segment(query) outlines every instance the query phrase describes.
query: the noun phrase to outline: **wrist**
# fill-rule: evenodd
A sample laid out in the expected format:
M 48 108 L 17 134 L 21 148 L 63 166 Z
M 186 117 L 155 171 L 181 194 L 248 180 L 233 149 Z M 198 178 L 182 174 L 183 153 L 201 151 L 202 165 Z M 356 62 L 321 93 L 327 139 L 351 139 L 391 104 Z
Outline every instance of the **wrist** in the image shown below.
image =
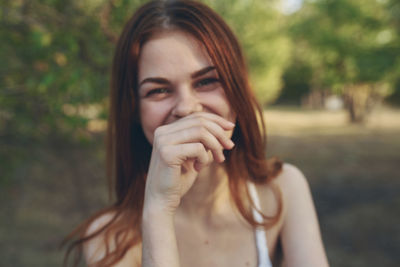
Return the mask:
M 173 209 L 164 204 L 160 203 L 156 201 L 152 200 L 153 201 L 145 201 L 144 204 L 143 208 L 142 219 L 144 222 L 147 221 L 172 221 L 174 217 L 175 211 L 175 209 Z
M 180 203 L 180 199 L 179 198 L 171 197 L 166 197 L 166 198 L 152 193 L 151 191 L 146 191 L 145 194 L 143 210 L 153 215 L 154 214 L 159 214 L 167 216 L 167 215 L 172 216 L 174 215 L 176 210 Z
M 154 201 L 145 203 L 142 215 L 142 224 L 141 228 L 142 234 L 142 266 L 179 266 L 179 257 L 175 233 L 174 218 L 174 213 L 172 212 L 163 205 L 157 204 Z

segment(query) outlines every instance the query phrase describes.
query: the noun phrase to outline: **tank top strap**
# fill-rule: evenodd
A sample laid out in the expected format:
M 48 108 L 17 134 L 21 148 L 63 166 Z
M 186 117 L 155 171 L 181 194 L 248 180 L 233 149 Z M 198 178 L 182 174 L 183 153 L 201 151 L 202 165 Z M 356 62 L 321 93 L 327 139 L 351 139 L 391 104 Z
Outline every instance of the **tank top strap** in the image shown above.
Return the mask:
M 258 267 L 272 267 L 271 261 L 269 257 L 269 253 L 267 244 L 266 235 L 264 228 L 258 227 L 255 230 L 255 235 L 256 245 L 258 257 Z M 260 202 L 256 188 L 254 184 L 248 181 L 248 188 L 250 196 L 255 206 L 252 210 L 253 217 L 255 221 L 260 223 L 264 221 L 260 213 L 257 211 L 262 209 L 261 208 Z

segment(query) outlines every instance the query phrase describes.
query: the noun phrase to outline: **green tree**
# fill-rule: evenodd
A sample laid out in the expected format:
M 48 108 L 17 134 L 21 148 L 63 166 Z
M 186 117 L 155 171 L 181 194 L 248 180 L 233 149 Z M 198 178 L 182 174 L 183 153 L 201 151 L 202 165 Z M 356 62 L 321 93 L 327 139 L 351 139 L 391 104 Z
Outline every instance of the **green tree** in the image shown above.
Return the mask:
M 396 62 L 394 70 L 395 70 L 392 75 L 392 79 L 394 84 L 393 87 L 393 93 L 389 96 L 388 100 L 392 103 L 400 105 L 400 2 L 397 0 L 387 0 L 386 7 L 388 15 L 389 24 L 393 27 L 394 31 L 394 35 L 391 44 L 397 56 L 396 58 Z
M 2 180 L 6 180 L 9 173 L 28 156 L 32 146 L 39 146 L 44 142 L 54 141 L 58 145 L 71 142 L 90 141 L 98 129 L 104 129 L 105 109 L 108 89 L 110 64 L 113 50 L 113 32 L 118 33 L 123 22 L 132 10 L 136 8 L 140 1 L 109 1 L 19 0 L 1 0 L 0 19 L 0 59 L 0 138 L 0 171 Z
M 393 74 L 395 70 L 397 54 L 393 46 L 396 34 L 388 19 L 388 15 L 385 1 L 367 0 L 317 0 L 305 2 L 303 9 L 292 18 L 290 33 L 296 45 L 294 56 L 313 68 L 312 83 L 313 90 L 327 90 L 344 96 L 351 122 L 363 122 L 376 101 L 389 94 L 393 79 Z
M 279 95 L 283 85 L 282 78 L 283 71 L 289 63 L 290 58 L 291 42 L 286 33 L 286 19 L 284 15 L 279 12 L 277 7 L 280 1 L 260 1 L 238 0 L 234 1 L 228 0 L 210 0 L 204 1 L 212 7 L 225 18 L 228 23 L 237 35 L 241 43 L 248 61 L 251 81 L 256 92 L 256 96 L 262 104 L 270 103 L 276 100 Z
M 139 5 L 147 1 L 141 0 L 0 0 L 0 39 L 0 76 L 0 165 L 2 177 L 7 177 L 7 170 L 12 171 L 24 158 L 29 157 L 27 146 L 40 146 L 41 142 L 53 141 L 57 144 L 66 144 L 70 142 L 91 142 L 96 133 L 104 131 L 107 114 L 106 110 L 111 59 L 116 39 L 124 23 Z M 252 81 L 262 103 L 270 102 L 278 96 L 281 86 L 281 74 L 289 59 L 290 41 L 283 33 L 283 18 L 274 6 L 276 1 L 218 0 L 209 0 L 208 3 L 227 20 L 239 36 L 249 60 Z

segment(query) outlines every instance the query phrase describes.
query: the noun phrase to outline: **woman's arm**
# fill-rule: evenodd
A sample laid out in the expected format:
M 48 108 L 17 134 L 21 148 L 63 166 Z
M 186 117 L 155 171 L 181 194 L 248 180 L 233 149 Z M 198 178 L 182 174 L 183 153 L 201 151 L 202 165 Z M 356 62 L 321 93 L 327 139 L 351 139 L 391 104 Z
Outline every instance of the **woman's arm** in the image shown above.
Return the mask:
M 201 112 L 184 117 L 174 122 L 157 128 L 154 139 L 151 159 L 146 181 L 144 204 L 142 218 L 142 253 L 138 254 L 138 246 L 133 247 L 114 267 L 125 267 L 139 266 L 148 267 L 179 267 L 179 257 L 174 226 L 174 215 L 182 196 L 187 192 L 194 182 L 200 170 L 214 161 L 220 162 L 224 161 L 223 149 L 231 149 L 233 144 L 225 132 L 234 128 L 234 124 L 215 114 Z M 96 262 L 105 257 L 105 246 L 108 242 L 111 251 L 115 249 L 115 245 L 105 240 L 103 235 L 99 235 L 88 242 L 84 249 L 86 260 L 89 266 L 96 266 Z M 106 217 L 101 217 L 89 227 L 88 234 L 93 233 L 109 221 Z
M 179 266 L 179 257 L 175 232 L 173 214 L 156 205 L 150 205 L 146 204 L 144 208 L 142 222 L 142 233 L 143 245 L 142 252 L 143 266 L 149 266 L 156 267 L 160 266 L 177 267 Z
M 215 114 L 201 112 L 191 114 L 172 123 L 158 127 L 154 134 L 153 148 L 146 183 L 142 224 L 142 253 L 143 267 L 179 267 L 179 256 L 174 226 L 174 215 L 182 197 L 193 184 L 200 170 L 214 161 L 221 163 L 225 160 L 222 150 L 233 148 L 233 143 L 225 132 L 233 129 L 234 124 Z
M 284 257 L 284 266 L 293 267 L 291 266 L 302 267 L 322 267 L 329 266 L 321 237 L 318 220 L 311 194 L 307 181 L 303 174 L 295 166 L 288 164 L 284 164 L 283 171 L 280 178 L 278 179 L 283 193 L 286 209 L 281 235 Z

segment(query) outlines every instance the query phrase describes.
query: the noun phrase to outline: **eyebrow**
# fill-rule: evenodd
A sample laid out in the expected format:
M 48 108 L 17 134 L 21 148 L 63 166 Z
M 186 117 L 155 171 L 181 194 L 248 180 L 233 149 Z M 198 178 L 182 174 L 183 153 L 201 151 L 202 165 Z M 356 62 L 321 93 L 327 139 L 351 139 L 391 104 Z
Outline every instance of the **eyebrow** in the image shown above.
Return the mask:
M 164 84 L 170 84 L 170 83 L 167 79 L 159 77 L 148 77 L 150 78 L 145 78 L 144 80 L 140 82 L 139 87 L 145 83 L 149 82 L 153 83 Z M 213 66 L 209 66 L 195 72 L 191 74 L 191 78 L 193 79 L 203 75 L 211 71 L 217 69 Z
M 217 69 L 213 66 L 209 66 L 207 67 L 206 67 L 198 71 L 194 72 L 191 76 L 191 78 L 196 78 L 205 74 L 211 71 Z

